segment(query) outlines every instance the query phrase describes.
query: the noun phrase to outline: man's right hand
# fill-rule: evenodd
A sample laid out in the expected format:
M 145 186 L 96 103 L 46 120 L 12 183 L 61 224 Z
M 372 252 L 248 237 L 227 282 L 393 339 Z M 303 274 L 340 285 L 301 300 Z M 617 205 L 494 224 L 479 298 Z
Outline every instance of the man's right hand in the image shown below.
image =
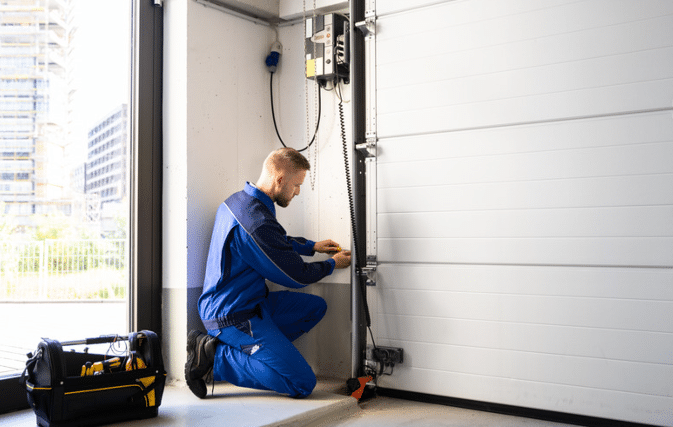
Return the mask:
M 335 262 L 335 269 L 348 268 L 351 264 L 351 251 L 341 251 L 334 255 L 332 258 Z

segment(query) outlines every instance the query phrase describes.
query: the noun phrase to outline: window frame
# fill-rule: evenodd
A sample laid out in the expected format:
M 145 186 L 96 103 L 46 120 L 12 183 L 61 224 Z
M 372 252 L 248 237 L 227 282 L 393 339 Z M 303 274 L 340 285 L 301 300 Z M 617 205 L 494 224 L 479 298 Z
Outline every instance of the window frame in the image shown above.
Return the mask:
M 162 291 L 161 269 L 162 265 L 162 113 L 163 37 L 163 9 L 152 0 L 133 0 L 132 18 L 133 38 L 132 81 L 132 101 L 133 107 L 131 148 L 134 152 L 131 179 L 133 194 L 131 205 L 130 237 L 133 256 L 130 269 L 129 328 L 133 331 L 147 329 L 155 332 L 161 338 L 162 324 L 161 319 Z M 25 390 L 19 382 L 20 374 L 0 378 L 0 414 L 29 408 Z

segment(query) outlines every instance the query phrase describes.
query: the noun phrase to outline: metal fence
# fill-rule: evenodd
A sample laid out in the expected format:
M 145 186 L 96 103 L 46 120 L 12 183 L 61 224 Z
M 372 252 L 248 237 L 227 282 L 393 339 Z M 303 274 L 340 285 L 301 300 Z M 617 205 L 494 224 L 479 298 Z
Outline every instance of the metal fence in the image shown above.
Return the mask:
M 0 242 L 0 301 L 41 301 L 126 299 L 128 284 L 128 244 L 126 239 L 107 239 L 61 240 L 47 239 L 43 241 L 12 241 Z

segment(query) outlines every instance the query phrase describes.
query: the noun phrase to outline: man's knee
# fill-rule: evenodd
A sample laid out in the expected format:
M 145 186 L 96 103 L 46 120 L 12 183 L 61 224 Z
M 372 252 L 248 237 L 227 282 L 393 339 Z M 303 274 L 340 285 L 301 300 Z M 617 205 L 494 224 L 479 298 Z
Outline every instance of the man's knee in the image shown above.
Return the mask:
M 255 375 L 264 386 L 282 394 L 286 394 L 292 397 L 305 397 L 311 394 L 317 383 L 316 377 L 311 367 L 298 351 L 294 351 L 281 355 L 280 352 L 276 358 L 261 361 L 255 361 L 251 366 L 257 367 L 251 375 Z M 249 360 L 255 359 L 253 355 Z
M 327 304 L 325 300 L 321 297 L 314 295 L 310 296 L 314 297 L 312 303 L 314 307 L 314 315 L 315 317 L 318 321 L 322 319 L 326 313 L 327 309 Z
M 291 397 L 299 398 L 303 398 L 309 396 L 312 392 L 317 384 L 317 380 L 315 375 L 311 370 L 310 373 L 306 373 L 300 378 L 295 378 L 289 379 L 292 381 L 295 394 L 291 393 L 290 394 Z

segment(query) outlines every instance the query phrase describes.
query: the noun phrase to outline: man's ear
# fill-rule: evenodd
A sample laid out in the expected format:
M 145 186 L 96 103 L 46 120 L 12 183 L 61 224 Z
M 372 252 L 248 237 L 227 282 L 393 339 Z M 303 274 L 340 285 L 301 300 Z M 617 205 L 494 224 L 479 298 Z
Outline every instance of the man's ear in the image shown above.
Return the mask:
M 275 182 L 279 187 L 282 186 L 284 179 L 284 174 L 280 173 L 282 174 L 277 174 L 275 178 Z

